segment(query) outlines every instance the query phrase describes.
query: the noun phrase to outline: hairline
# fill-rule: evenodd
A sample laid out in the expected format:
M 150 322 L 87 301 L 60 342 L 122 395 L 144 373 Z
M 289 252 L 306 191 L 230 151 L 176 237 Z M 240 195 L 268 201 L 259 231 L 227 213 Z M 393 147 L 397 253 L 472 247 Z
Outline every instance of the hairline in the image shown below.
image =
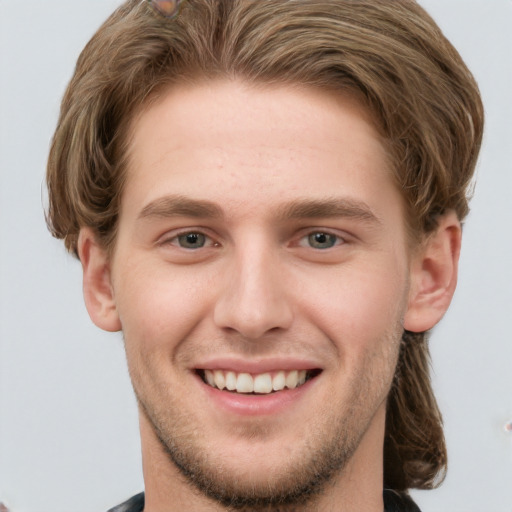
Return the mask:
M 315 90 L 325 94 L 348 98 L 357 103 L 360 113 L 372 126 L 376 130 L 386 161 L 385 169 L 389 171 L 390 176 L 402 200 L 403 212 L 403 221 L 406 232 L 406 240 L 408 248 L 412 253 L 419 249 L 424 241 L 430 234 L 408 220 L 414 218 L 407 203 L 406 196 L 401 189 L 393 169 L 395 165 L 391 142 L 386 137 L 377 116 L 361 91 L 354 86 L 337 87 L 330 85 L 322 85 L 315 83 L 310 83 L 296 79 L 284 78 L 269 80 L 259 77 L 255 78 L 244 76 L 239 73 L 230 73 L 219 71 L 215 73 L 207 73 L 203 71 L 183 73 L 156 84 L 151 89 L 142 99 L 139 104 L 135 104 L 119 123 L 120 143 L 120 153 L 118 173 L 122 177 L 117 191 L 119 195 L 118 214 L 114 226 L 102 245 L 109 256 L 113 256 L 117 239 L 117 233 L 125 186 L 128 178 L 132 161 L 133 140 L 137 123 L 144 113 L 163 102 L 173 89 L 185 86 L 198 87 L 216 82 L 231 81 L 236 81 L 252 88 L 262 90 L 286 87 L 297 89 Z M 93 226 L 83 225 L 80 229 L 88 227 L 94 230 Z

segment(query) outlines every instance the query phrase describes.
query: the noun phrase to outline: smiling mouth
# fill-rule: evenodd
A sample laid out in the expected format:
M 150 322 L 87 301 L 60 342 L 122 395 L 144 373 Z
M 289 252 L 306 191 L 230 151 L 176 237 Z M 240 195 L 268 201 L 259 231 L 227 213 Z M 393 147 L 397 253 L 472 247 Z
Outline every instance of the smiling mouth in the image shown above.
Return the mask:
M 197 370 L 197 374 L 200 376 L 204 383 L 216 389 L 229 392 L 243 394 L 269 394 L 297 388 L 301 386 L 321 373 L 319 369 L 312 370 L 299 370 L 270 372 L 258 374 L 238 373 L 233 371 L 215 370 Z

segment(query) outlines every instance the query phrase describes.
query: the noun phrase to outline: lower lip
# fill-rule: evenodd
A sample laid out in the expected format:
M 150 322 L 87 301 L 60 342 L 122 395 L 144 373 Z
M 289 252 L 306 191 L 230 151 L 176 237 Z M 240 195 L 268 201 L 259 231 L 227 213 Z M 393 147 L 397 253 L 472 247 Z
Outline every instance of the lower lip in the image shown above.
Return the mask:
M 207 396 L 208 401 L 213 404 L 216 409 L 220 409 L 227 412 L 243 416 L 254 416 L 271 415 L 281 413 L 299 403 L 315 384 L 318 376 L 309 380 L 304 384 L 294 389 L 286 389 L 282 391 L 266 394 L 242 394 L 226 391 L 222 391 L 207 384 L 199 377 L 197 377 Z

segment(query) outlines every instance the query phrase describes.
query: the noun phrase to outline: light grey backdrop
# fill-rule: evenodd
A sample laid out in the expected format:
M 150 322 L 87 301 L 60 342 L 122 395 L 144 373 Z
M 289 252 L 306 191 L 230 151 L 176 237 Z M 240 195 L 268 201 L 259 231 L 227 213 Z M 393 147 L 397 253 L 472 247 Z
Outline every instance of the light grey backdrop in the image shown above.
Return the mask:
M 91 324 L 82 302 L 80 267 L 46 231 L 42 206 L 42 185 L 49 142 L 56 122 L 60 99 L 81 48 L 120 0 L 87 0 L 81 3 L 68 0 L 0 0 L 0 491 L 0 498 L 15 512 L 101 512 L 142 489 L 136 409 L 126 371 L 120 334 L 104 334 Z M 480 84 L 487 112 L 485 142 L 478 169 L 478 184 L 465 230 L 459 285 L 451 310 L 434 333 L 432 343 L 435 387 L 445 419 L 451 466 L 445 484 L 437 491 L 414 493 L 424 512 L 512 512 L 512 435 L 503 428 L 512 418 L 512 340 L 508 330 L 512 315 L 512 121 L 512 0 L 421 0 L 465 58 Z

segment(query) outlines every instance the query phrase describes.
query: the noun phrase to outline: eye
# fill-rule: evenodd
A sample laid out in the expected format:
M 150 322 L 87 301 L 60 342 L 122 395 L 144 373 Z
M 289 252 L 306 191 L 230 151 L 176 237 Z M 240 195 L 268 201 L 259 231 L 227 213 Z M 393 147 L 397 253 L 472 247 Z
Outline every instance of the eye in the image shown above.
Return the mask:
M 331 248 L 343 242 L 340 237 L 328 232 L 317 231 L 309 234 L 302 239 L 300 243 L 301 246 L 307 246 L 316 249 L 323 250 Z
M 201 248 L 205 246 L 208 239 L 204 234 L 197 232 L 190 232 L 179 235 L 173 240 L 174 244 L 186 249 L 197 249 Z
M 195 227 L 189 227 L 168 231 L 155 241 L 155 248 L 159 250 L 159 254 L 166 262 L 177 264 L 193 264 L 211 260 L 218 254 L 218 249 L 222 246 L 217 240 L 217 234 L 213 231 L 211 235 L 209 228 Z

